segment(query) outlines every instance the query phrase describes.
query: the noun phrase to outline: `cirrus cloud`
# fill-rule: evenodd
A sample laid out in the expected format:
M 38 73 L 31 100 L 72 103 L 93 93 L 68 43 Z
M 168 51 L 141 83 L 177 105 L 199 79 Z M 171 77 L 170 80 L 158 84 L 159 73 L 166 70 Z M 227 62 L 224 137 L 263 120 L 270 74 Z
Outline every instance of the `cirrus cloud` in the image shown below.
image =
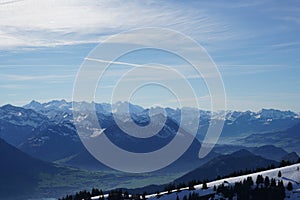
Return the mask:
M 106 36 L 130 29 L 134 28 L 151 27 L 168 27 L 189 34 L 197 35 L 198 38 L 205 38 L 205 40 L 215 40 L 232 36 L 226 32 L 229 29 L 223 24 L 209 16 L 204 10 L 187 6 L 183 10 L 182 6 L 172 2 L 139 1 L 122 1 L 118 0 L 110 1 L 99 1 L 93 0 L 81 1 L 77 0 L 73 1 L 59 0 L 61 1 L 49 0 L 40 1 L 34 0 L 27 0 L 25 1 L 7 1 L 0 3 L 0 48 L 5 48 L 33 46 L 47 46 L 66 45 L 86 43 L 94 43 L 103 40 Z M 222 26 L 222 31 L 219 30 Z

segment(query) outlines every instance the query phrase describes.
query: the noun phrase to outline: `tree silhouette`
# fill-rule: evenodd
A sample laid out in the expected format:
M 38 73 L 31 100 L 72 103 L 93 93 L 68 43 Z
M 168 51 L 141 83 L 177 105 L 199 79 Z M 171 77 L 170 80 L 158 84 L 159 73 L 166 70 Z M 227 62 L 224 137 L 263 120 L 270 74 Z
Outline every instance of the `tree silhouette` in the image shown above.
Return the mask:
M 278 171 L 278 176 L 279 178 L 283 176 L 282 175 L 281 171 Z
M 293 189 L 293 186 L 291 182 L 288 182 L 287 186 L 287 190 L 290 191 L 294 190 Z
M 207 183 L 205 182 L 203 182 L 202 187 L 202 189 L 208 189 Z
M 264 185 L 265 183 L 265 187 L 269 187 L 270 183 L 270 180 L 268 176 L 265 177 Z

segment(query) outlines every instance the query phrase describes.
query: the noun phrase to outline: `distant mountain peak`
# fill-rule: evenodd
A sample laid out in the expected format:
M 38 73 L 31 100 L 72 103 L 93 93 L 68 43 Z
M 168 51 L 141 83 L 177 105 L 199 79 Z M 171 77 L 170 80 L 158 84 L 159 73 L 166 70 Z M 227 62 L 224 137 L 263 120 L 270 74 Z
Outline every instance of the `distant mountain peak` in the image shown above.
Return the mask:
M 112 105 L 112 112 L 115 113 L 128 113 L 129 110 L 129 113 L 140 113 L 144 111 L 145 109 L 143 107 L 136 105 L 133 104 L 129 102 L 125 101 L 119 101 L 113 104 Z
M 16 107 L 10 104 L 7 104 L 1 107 L 4 109 L 8 109 Z
M 247 150 L 243 149 L 228 155 L 221 155 L 191 171 L 179 178 L 175 180 L 176 183 L 185 182 L 196 179 L 197 180 L 211 179 L 215 179 L 217 175 L 224 176 L 234 172 L 247 169 L 252 170 L 256 169 L 260 167 L 266 167 L 272 164 L 277 164 L 277 162 L 263 158 L 263 157 L 255 155 Z
M 275 109 L 266 109 L 264 108 L 257 113 L 260 117 L 261 118 L 265 118 L 263 119 L 269 118 L 276 119 L 293 118 L 297 116 L 297 114 L 293 112 L 288 110 L 289 111 L 283 111 Z
M 35 110 L 39 110 L 38 111 L 43 109 L 43 105 L 41 103 L 34 100 L 32 100 L 28 105 L 27 103 L 24 107 L 23 105 L 23 108 Z
M 33 100 L 28 104 L 41 104 L 41 103 L 35 100 Z
M 245 149 L 240 149 L 242 150 L 239 150 L 231 154 L 232 157 L 239 157 L 250 156 L 254 156 L 254 154 L 249 151 Z

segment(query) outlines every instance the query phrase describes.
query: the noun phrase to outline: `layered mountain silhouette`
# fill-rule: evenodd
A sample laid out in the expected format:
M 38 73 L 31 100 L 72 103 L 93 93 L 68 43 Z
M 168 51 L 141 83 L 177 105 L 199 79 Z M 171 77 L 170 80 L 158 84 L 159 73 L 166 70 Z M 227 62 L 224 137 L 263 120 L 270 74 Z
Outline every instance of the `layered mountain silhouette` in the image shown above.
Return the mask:
M 299 141 L 300 135 L 300 123 L 297 124 L 285 130 L 278 131 L 265 133 L 261 134 L 254 134 L 242 139 L 239 139 L 237 142 L 238 144 L 250 146 L 259 146 L 263 144 L 271 144 L 283 148 L 288 151 L 294 151 L 299 154 L 300 152 L 299 148 L 300 144 L 300 139 Z
M 227 175 L 235 171 L 265 167 L 271 164 L 276 164 L 283 159 L 294 162 L 298 157 L 300 141 L 299 137 L 300 123 L 298 114 L 288 111 L 281 111 L 270 109 L 257 112 L 241 112 L 231 111 L 225 114 L 224 129 L 222 133 L 222 138 L 241 138 L 234 143 L 224 144 L 219 144 L 203 159 L 198 159 L 198 154 L 205 131 L 210 124 L 212 118 L 218 119 L 222 113 L 212 113 L 191 108 L 185 108 L 191 113 L 200 112 L 200 128 L 196 130 L 189 129 L 189 124 L 180 124 L 181 109 L 165 108 L 166 113 L 161 113 L 161 108 L 145 108 L 125 102 L 119 103 L 115 105 L 80 102 L 74 102 L 79 107 L 85 109 L 95 108 L 97 119 L 103 129 L 101 133 L 106 135 L 112 143 L 123 149 L 131 152 L 142 153 L 158 150 L 170 143 L 179 131 L 181 138 L 193 138 L 193 132 L 198 134 L 190 146 L 178 160 L 165 168 L 153 173 L 152 175 L 171 174 L 177 177 L 184 173 L 188 173 L 174 182 L 184 182 L 193 179 L 213 179 L 217 176 Z M 58 180 L 66 185 L 66 177 L 83 177 L 82 181 L 86 181 L 85 177 L 95 173 L 67 167 L 75 167 L 80 169 L 114 173 L 110 168 L 101 163 L 90 154 L 78 136 L 75 124 L 78 119 L 73 117 L 72 102 L 54 100 L 46 103 L 41 103 L 34 101 L 23 107 L 8 105 L 0 107 L 0 139 L 1 163 L 0 178 L 1 176 L 0 195 L 8 198 L 13 195 L 17 188 L 22 197 L 33 194 L 43 178 L 58 175 Z M 133 137 L 120 128 L 120 124 L 127 127 L 130 119 L 137 125 L 141 127 L 149 125 L 162 127 L 157 134 L 147 138 Z M 187 114 L 188 122 L 192 124 L 196 121 L 193 116 Z M 150 186 L 151 191 L 162 186 Z M 109 176 L 101 174 L 96 178 L 104 178 Z M 93 135 L 92 139 L 97 139 L 98 135 Z M 122 174 L 123 180 L 126 180 L 126 175 Z M 69 184 L 77 182 L 73 179 Z M 81 187 L 79 182 L 75 187 Z M 126 112 L 128 106 L 130 114 Z M 81 116 L 88 119 L 90 116 Z M 162 122 L 164 117 L 167 122 Z
M 86 150 L 78 136 L 74 125 L 71 118 L 67 120 L 72 114 L 65 114 L 65 107 L 61 106 L 57 109 L 63 108 L 63 113 L 66 120 L 61 120 L 55 121 L 59 118 L 60 110 L 55 116 L 51 110 L 52 118 L 44 114 L 50 112 L 38 112 L 31 109 L 26 109 L 8 105 L 0 108 L 5 113 L 0 120 L 2 124 L 0 132 L 0 136 L 21 150 L 32 156 L 46 161 L 57 162 L 63 165 L 86 169 L 101 170 L 108 170 L 110 169 L 97 160 Z M 139 153 L 153 151 L 161 148 L 173 139 L 179 128 L 178 124 L 172 119 L 168 117 L 162 129 L 155 136 L 145 139 L 133 137 L 122 131 L 115 122 L 111 113 L 97 113 L 99 121 L 105 130 L 104 132 L 110 140 L 120 147 L 128 151 Z M 212 152 L 205 159 L 199 160 L 198 156 L 198 152 L 201 146 L 200 142 L 195 139 L 187 151 L 176 162 L 169 166 L 164 170 L 180 172 L 185 172 L 218 155 Z M 141 126 L 148 124 L 150 119 L 144 114 L 134 114 L 135 122 Z M 160 125 L 160 113 L 153 117 L 153 126 Z M 193 137 L 183 129 L 180 133 L 184 133 L 181 137 Z M 126 119 L 124 115 L 120 115 L 119 120 L 126 125 Z M 20 140 L 14 139 L 23 133 L 26 128 L 25 136 Z M 33 101 L 33 105 L 39 105 L 38 108 L 41 109 L 39 103 Z M 47 107 L 55 108 L 52 105 Z M 15 118 L 17 120 L 10 121 Z M 140 111 L 140 108 L 135 109 Z M 13 134 L 13 139 L 10 138 Z
M 77 167 L 87 169 L 99 169 L 103 170 L 108 168 L 96 160 L 85 148 L 78 137 L 74 123 L 72 111 L 72 103 L 64 100 L 55 100 L 47 103 L 41 103 L 34 101 L 22 108 L 10 105 L 0 106 L 0 137 L 4 139 L 9 143 L 32 156 L 46 161 L 57 162 L 64 165 Z M 241 149 L 246 145 L 261 146 L 268 144 L 274 144 L 287 150 L 294 151 L 300 145 L 299 137 L 297 137 L 297 125 L 285 131 L 280 131 L 292 126 L 299 121 L 298 115 L 290 111 L 280 111 L 272 109 L 264 109 L 256 113 L 248 111 L 244 112 L 239 112 L 233 111 L 226 114 L 224 129 L 222 133 L 223 137 L 253 133 L 257 133 L 250 136 L 239 142 L 240 146 L 235 146 L 221 145 L 222 150 L 211 153 L 207 160 L 199 161 L 197 154 L 201 146 L 201 139 L 210 122 L 210 117 L 218 118 L 218 113 L 213 113 L 199 110 L 200 114 L 200 127 L 197 135 L 198 140 L 194 141 L 192 145 L 176 163 L 179 168 L 173 170 L 185 171 L 190 170 L 221 153 L 229 153 Z M 112 112 L 117 112 L 118 120 L 125 124 L 130 116 L 135 123 L 141 126 L 147 125 L 150 119 L 149 114 L 150 110 L 125 102 L 114 105 L 93 103 L 98 119 L 104 129 L 104 133 L 110 138 L 112 142 L 126 150 L 140 153 L 159 149 L 170 142 L 174 137 L 178 129 L 180 120 L 181 110 L 179 109 L 166 108 L 167 120 L 163 128 L 157 135 L 147 139 L 146 140 L 130 136 L 122 131 L 115 122 Z M 265 146 L 257 149 L 248 147 L 248 150 L 258 155 L 279 161 L 287 152 L 281 149 L 275 147 Z M 73 102 L 83 108 L 90 108 L 92 104 L 84 102 Z M 162 115 L 157 108 L 153 108 L 157 116 Z M 183 131 L 189 133 L 189 126 L 185 125 Z M 125 113 L 127 105 L 129 107 L 130 115 Z M 160 124 L 159 116 L 154 123 Z M 265 133 L 266 130 L 275 130 L 275 132 Z M 195 109 L 189 108 L 191 112 L 195 112 Z M 191 118 L 190 123 L 194 120 Z
M 280 162 L 284 156 L 288 155 L 289 153 L 283 149 L 279 147 L 277 147 L 273 145 L 266 145 L 255 147 L 249 147 L 241 145 L 216 145 L 216 146 L 214 149 L 215 152 L 222 154 L 230 154 L 237 151 L 244 149 L 248 150 L 249 151 L 255 155 L 261 156 L 265 158 L 266 158 Z
M 253 170 L 258 168 L 265 167 L 272 165 L 272 164 L 277 166 L 278 162 L 272 160 L 266 159 L 260 156 L 255 155 L 248 151 L 243 149 L 233 153 L 229 155 L 223 155 L 215 158 L 194 170 L 190 172 L 175 180 L 175 183 L 180 183 L 184 182 L 186 183 L 191 180 L 213 180 L 217 178 L 217 176 L 224 176 L 234 172 L 238 172 L 241 170 Z

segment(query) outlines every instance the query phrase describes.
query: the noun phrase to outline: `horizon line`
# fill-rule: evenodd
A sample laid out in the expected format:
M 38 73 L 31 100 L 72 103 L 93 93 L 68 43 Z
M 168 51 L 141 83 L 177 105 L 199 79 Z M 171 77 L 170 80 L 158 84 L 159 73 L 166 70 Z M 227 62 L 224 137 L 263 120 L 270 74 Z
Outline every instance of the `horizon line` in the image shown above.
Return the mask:
M 73 102 L 80 103 L 85 103 L 92 104 L 90 103 L 99 104 L 107 104 L 112 105 L 120 102 L 123 103 L 128 103 L 132 105 L 142 107 L 143 109 L 158 108 L 170 108 L 175 110 L 185 108 L 197 109 L 200 111 L 212 112 L 208 109 L 203 109 L 194 107 L 186 106 L 181 107 L 163 106 L 164 105 L 156 106 L 145 106 L 137 104 L 127 101 L 118 101 L 114 103 L 102 102 L 93 101 L 89 102 L 85 100 L 81 101 L 69 101 L 63 98 L 61 99 L 50 99 L 47 101 L 32 100 L 27 103 L 22 105 L 18 105 L 10 103 L 1 104 L 0 107 L 1 107 L 9 105 L 16 107 L 20 107 L 24 108 L 27 105 L 33 102 L 36 102 L 40 104 L 44 104 L 49 103 L 55 101 L 64 101 L 67 103 L 75 103 Z M 300 112 L 289 109 L 271 108 L 265 108 L 263 107 L 256 111 L 249 109 L 242 110 L 238 109 L 234 109 L 220 110 L 216 111 L 219 112 L 231 112 L 229 111 L 238 112 L 246 112 L 248 111 L 252 112 L 257 113 L 263 110 L 275 110 L 283 112 L 287 112 L 289 111 L 294 113 L 300 116 Z

